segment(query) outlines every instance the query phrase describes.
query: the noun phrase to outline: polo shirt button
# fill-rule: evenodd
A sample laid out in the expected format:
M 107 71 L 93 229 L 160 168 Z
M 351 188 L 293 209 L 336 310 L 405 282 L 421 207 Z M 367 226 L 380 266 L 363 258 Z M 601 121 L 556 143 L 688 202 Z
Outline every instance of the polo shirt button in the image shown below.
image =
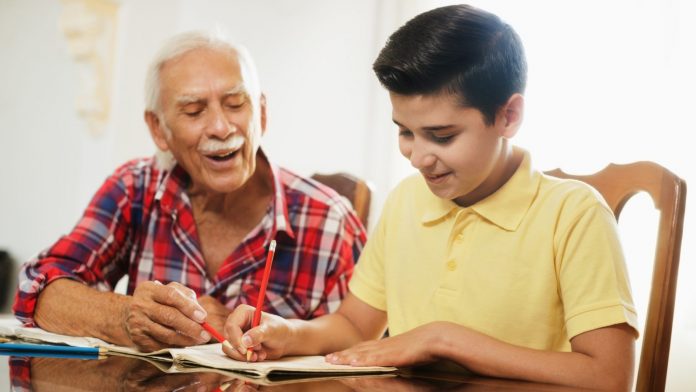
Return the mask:
M 464 239 L 464 235 L 461 233 L 456 236 L 456 241 L 458 242 L 462 242 Z
M 456 262 L 453 260 L 451 260 L 447 262 L 447 269 L 450 271 L 454 271 L 456 268 Z

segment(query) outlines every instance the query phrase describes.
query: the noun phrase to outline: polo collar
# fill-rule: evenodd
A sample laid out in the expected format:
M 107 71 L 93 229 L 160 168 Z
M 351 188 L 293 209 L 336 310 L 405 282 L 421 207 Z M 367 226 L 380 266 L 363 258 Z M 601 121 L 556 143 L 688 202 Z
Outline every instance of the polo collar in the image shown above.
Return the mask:
M 513 231 L 517 229 L 530 207 L 537 194 L 541 179 L 541 174 L 532 168 L 530 155 L 527 151 L 514 147 L 523 153 L 523 159 L 520 165 L 511 178 L 499 189 L 491 195 L 469 207 L 461 207 L 452 201 L 439 198 L 427 189 L 430 201 L 426 203 L 427 207 L 422 217 L 422 224 L 434 224 L 454 215 L 460 210 L 471 209 L 487 220 L 507 231 Z

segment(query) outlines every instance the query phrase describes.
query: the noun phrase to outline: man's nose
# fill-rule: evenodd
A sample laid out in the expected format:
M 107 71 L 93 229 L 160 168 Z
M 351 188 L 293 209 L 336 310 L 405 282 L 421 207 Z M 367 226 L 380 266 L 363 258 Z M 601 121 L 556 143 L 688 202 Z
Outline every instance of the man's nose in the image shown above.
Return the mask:
M 218 138 L 224 140 L 232 134 L 236 128 L 233 124 L 230 123 L 221 107 L 211 109 L 211 117 L 207 129 L 208 136 Z

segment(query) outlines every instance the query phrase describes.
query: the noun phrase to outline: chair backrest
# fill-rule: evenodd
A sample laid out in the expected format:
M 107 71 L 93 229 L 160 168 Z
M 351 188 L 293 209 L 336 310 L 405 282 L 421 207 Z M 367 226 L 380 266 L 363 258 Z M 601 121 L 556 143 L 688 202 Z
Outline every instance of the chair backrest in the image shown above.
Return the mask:
M 601 193 L 618 219 L 624 205 L 632 196 L 641 191 L 648 192 L 660 214 L 659 225 L 649 302 L 644 331 L 636 387 L 636 391 L 664 391 L 668 364 L 676 287 L 682 235 L 686 195 L 686 183 L 680 178 L 656 163 L 643 161 L 624 165 L 611 164 L 593 175 L 571 175 L 557 169 L 545 173 L 556 177 L 576 179 L 588 183 Z
M 345 173 L 339 173 L 325 174 L 315 173 L 311 178 L 334 189 L 338 193 L 348 199 L 351 203 L 359 218 L 365 227 L 367 228 L 370 209 L 371 195 L 371 189 L 368 183 L 352 175 Z

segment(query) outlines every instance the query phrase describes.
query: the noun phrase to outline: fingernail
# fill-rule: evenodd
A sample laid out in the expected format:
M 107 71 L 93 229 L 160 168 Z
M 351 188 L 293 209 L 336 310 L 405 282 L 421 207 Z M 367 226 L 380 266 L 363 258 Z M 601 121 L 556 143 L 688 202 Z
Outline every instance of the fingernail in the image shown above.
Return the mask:
M 211 339 L 211 335 L 206 331 L 202 331 L 200 335 L 200 336 L 203 340 L 208 341 Z
M 249 335 L 244 335 L 241 341 L 246 347 L 252 346 L 252 340 Z
M 202 323 L 204 320 L 205 322 L 205 316 L 206 316 L 204 312 L 199 310 L 195 310 L 193 314 L 194 320 L 200 323 Z

